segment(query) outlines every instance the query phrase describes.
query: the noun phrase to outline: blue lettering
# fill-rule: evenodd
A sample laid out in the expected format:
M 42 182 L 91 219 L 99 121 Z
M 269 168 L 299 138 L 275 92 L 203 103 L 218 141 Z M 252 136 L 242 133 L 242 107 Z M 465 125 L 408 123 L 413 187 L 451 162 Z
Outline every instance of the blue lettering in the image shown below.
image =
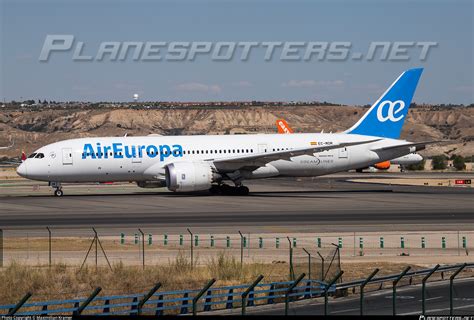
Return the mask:
M 136 156 L 136 153 L 135 146 L 131 146 L 131 153 L 129 152 L 130 150 L 129 151 L 130 146 L 126 146 L 124 147 L 125 151 L 125 155 L 127 158 L 131 158 Z
M 95 152 L 91 144 L 85 144 L 84 147 L 82 157 L 82 159 L 86 159 L 87 158 L 90 154 L 92 159 L 96 159 Z
M 163 160 L 171 155 L 171 150 L 169 146 L 167 145 L 161 145 L 159 146 L 160 154 L 160 161 L 165 161 Z
M 173 145 L 173 156 L 178 157 L 182 157 L 183 155 L 183 150 L 181 145 Z
M 122 144 L 120 143 L 113 143 L 113 157 L 115 158 L 119 158 L 119 159 L 123 158 L 122 151 L 122 147 L 121 149 Z
M 143 158 L 145 151 L 149 158 L 154 158 L 160 155 L 160 162 L 171 156 L 176 157 L 183 157 L 183 149 L 181 145 L 176 144 L 171 146 L 167 145 L 161 145 L 157 146 L 153 145 L 139 145 L 125 146 L 121 143 L 112 143 L 112 146 L 103 146 L 99 143 L 96 143 L 96 151 L 92 145 L 93 144 L 84 144 L 82 159 L 87 159 L 88 156 L 92 159 L 102 158 L 109 159 L 109 152 L 112 151 L 112 155 L 114 159 L 132 158 L 137 157 Z
M 102 154 L 101 147 L 100 143 L 97 143 L 97 155 L 100 160 L 102 158 Z
M 143 156 L 143 152 L 141 151 L 147 147 L 145 146 L 140 146 L 142 145 L 138 146 L 138 153 L 140 158 L 144 157 Z
M 104 146 L 104 151 L 105 159 L 108 159 L 108 154 L 111 149 L 111 147 L 109 146 Z
M 154 145 L 149 145 L 146 150 L 147 153 L 149 157 L 154 158 L 158 155 L 158 148 Z

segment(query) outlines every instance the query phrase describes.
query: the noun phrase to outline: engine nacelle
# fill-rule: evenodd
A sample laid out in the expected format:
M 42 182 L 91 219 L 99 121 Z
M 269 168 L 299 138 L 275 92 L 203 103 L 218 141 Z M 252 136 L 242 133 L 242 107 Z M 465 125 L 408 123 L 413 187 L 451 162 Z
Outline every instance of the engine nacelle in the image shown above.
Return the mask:
M 137 181 L 137 186 L 141 188 L 161 188 L 166 187 L 166 185 L 165 181 Z
M 382 161 L 384 162 L 377 163 L 372 166 L 376 168 L 376 169 L 383 170 L 387 170 L 389 169 L 391 165 L 390 161 Z
M 215 177 L 211 166 L 205 162 L 179 162 L 170 164 L 165 167 L 166 185 L 169 190 L 177 192 L 200 191 L 210 189 L 213 181 L 215 181 Z

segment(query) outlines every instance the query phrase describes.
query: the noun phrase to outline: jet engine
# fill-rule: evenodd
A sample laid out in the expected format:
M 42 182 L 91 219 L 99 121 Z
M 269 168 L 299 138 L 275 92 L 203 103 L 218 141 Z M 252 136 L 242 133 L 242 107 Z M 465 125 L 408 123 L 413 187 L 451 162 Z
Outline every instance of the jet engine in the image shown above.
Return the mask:
M 169 190 L 177 192 L 200 191 L 205 190 L 209 190 L 213 181 L 214 183 L 219 176 L 213 172 L 213 168 L 207 162 L 178 162 L 169 164 L 165 168 L 166 185 Z
M 391 164 L 390 161 L 382 161 L 384 162 L 377 163 L 372 166 L 376 168 L 376 169 L 383 170 L 387 170 L 389 169 Z
M 141 188 L 161 188 L 166 186 L 166 185 L 165 181 L 137 181 L 137 186 Z

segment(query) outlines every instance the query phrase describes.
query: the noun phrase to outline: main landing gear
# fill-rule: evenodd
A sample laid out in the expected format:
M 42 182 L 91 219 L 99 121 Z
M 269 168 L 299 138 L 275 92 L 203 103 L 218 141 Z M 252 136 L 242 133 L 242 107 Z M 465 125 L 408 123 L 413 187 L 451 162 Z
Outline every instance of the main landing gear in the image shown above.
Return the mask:
M 63 194 L 61 183 L 57 182 L 50 182 L 49 184 L 53 189 L 54 187 L 54 196 L 60 197 L 63 196 L 64 192 Z
M 249 194 L 249 188 L 245 186 L 241 185 L 233 187 L 226 184 L 223 184 L 219 185 L 213 185 L 210 189 L 209 191 L 213 194 L 226 195 L 235 195 L 244 196 Z

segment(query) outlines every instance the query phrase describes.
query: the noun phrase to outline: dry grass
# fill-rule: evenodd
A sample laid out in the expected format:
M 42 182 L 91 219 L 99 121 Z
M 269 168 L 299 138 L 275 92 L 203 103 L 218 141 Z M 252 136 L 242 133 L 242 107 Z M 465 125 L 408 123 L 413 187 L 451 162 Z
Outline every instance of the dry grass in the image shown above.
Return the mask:
M 286 281 L 288 277 L 288 264 L 264 264 L 254 263 L 241 265 L 232 257 L 220 252 L 219 255 L 193 268 L 188 257 L 182 254 L 164 264 L 153 266 L 147 266 L 145 270 L 137 266 L 126 266 L 121 263 L 112 264 L 112 271 L 107 267 L 101 267 L 97 268 L 85 265 L 81 271 L 77 266 L 72 267 L 65 264 L 57 263 L 50 267 L 30 267 L 14 262 L 0 271 L 0 304 L 16 303 L 26 292 L 33 292 L 33 300 L 43 300 L 85 297 L 99 286 L 103 288 L 103 295 L 147 292 L 157 281 L 162 283 L 162 290 L 196 289 L 202 287 L 212 278 L 219 279 L 215 286 L 230 285 L 248 283 L 254 280 L 259 274 L 263 274 L 268 281 Z
M 181 252 L 177 257 L 167 263 L 153 266 L 147 266 L 145 270 L 138 266 L 127 266 L 121 263 L 113 264 L 111 271 L 108 267 L 85 266 L 81 271 L 78 266 L 73 266 L 57 263 L 50 268 L 46 266 L 40 267 L 25 266 L 15 262 L 0 270 L 0 304 L 16 303 L 26 292 L 33 292 L 33 300 L 50 300 L 85 297 L 99 286 L 103 288 L 101 295 L 111 295 L 147 292 L 157 281 L 162 283 L 161 291 L 202 288 L 212 278 L 219 279 L 214 287 L 250 283 L 260 274 L 264 275 L 264 282 L 288 280 L 288 263 L 248 263 L 241 266 L 239 261 L 223 252 L 205 261 L 199 261 L 199 257 L 194 261 L 195 267 L 191 267 L 191 261 L 185 253 Z M 405 268 L 406 264 L 378 263 L 370 263 L 348 264 L 344 263 L 341 267 L 345 270 L 344 281 L 363 278 L 369 275 L 374 268 L 381 268 L 380 275 L 397 273 Z M 413 269 L 420 268 L 413 265 Z

